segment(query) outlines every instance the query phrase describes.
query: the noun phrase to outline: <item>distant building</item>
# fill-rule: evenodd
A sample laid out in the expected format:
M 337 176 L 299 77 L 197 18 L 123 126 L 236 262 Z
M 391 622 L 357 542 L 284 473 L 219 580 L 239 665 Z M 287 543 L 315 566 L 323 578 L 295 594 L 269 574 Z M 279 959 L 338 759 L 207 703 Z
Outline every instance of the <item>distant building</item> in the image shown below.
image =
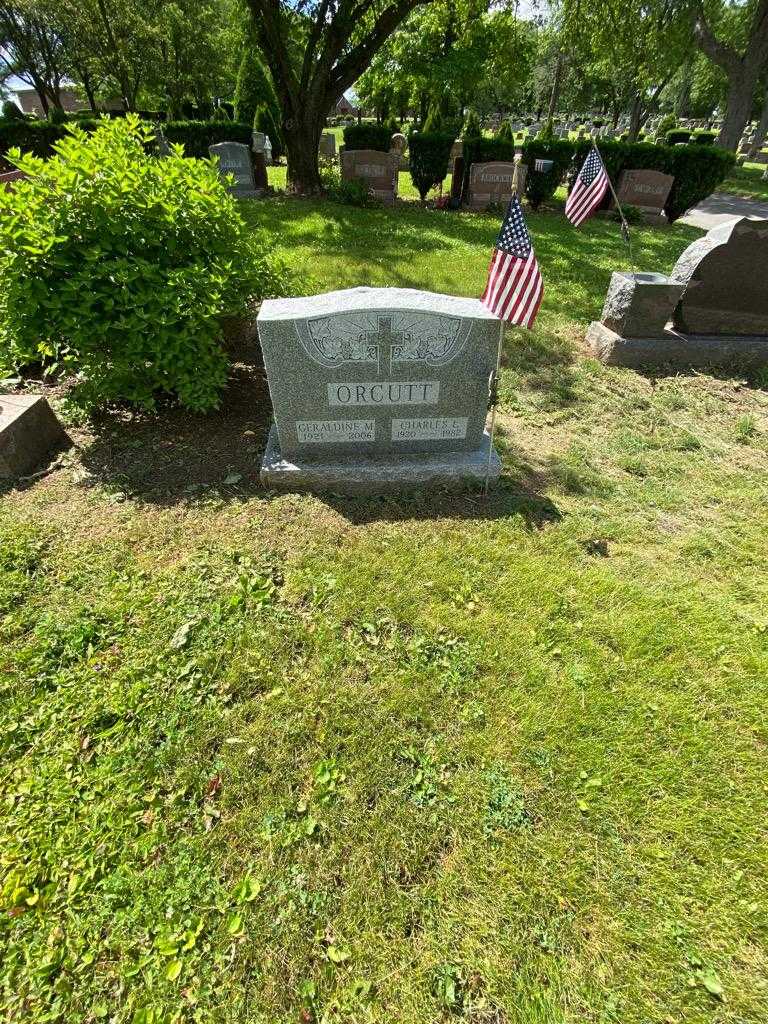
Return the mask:
M 346 96 L 342 96 L 336 105 L 336 114 L 343 116 L 357 116 L 358 112 L 357 108 L 348 100 Z
M 44 107 L 36 90 L 31 87 L 23 87 L 15 90 L 17 101 L 24 113 L 31 114 L 37 113 L 42 116 Z M 79 97 L 75 87 L 67 85 L 62 87 L 60 91 L 61 105 L 66 112 L 71 112 L 88 109 L 87 101 Z M 106 110 L 120 110 L 124 108 L 120 99 L 116 97 L 100 104 L 100 108 Z

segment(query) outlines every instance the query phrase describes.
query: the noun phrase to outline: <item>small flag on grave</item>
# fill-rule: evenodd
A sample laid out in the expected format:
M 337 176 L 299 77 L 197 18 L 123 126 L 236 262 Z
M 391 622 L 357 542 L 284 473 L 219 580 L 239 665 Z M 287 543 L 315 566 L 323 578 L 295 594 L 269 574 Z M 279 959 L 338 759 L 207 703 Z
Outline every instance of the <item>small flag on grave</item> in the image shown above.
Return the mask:
M 517 195 L 512 196 L 497 239 L 489 270 L 488 281 L 480 302 L 501 320 L 531 328 L 538 312 L 543 296 L 543 284 L 532 242 Z
M 566 216 L 574 226 L 578 227 L 592 215 L 599 207 L 610 185 L 609 178 L 599 153 L 594 146 L 590 151 L 578 175 L 566 202 L 565 209 Z

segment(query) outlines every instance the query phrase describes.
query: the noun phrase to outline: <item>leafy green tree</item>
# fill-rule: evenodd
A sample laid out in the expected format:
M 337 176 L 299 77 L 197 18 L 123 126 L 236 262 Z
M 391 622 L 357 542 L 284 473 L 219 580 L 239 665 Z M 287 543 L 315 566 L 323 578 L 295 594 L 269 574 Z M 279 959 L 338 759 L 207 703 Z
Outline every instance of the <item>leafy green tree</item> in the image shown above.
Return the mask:
M 411 11 L 428 0 L 383 0 L 376 6 L 372 0 L 253 0 L 247 0 L 259 46 L 271 71 L 281 110 L 281 128 L 288 158 L 288 183 L 295 192 L 313 194 L 321 190 L 318 162 L 319 141 L 326 119 L 338 100 L 370 65 L 376 54 Z
M 61 107 L 61 87 L 66 75 L 66 60 L 63 48 L 60 26 L 46 0 L 14 0 L 0 3 L 0 81 L 15 76 L 34 88 L 38 95 L 43 113 L 47 115 L 51 107 Z
M 768 65 L 768 0 L 747 0 L 745 4 L 731 5 L 720 0 L 693 0 L 692 18 L 694 38 L 698 47 L 725 74 L 727 81 L 727 92 L 724 121 L 717 142 L 726 149 L 736 150 L 744 127 L 751 113 L 758 81 Z
M 253 40 L 246 39 L 238 71 L 234 100 L 235 106 L 235 119 L 243 123 L 252 124 L 258 108 L 263 104 L 271 108 L 276 115 L 279 109 L 277 98 L 271 76 Z
M 269 137 L 272 147 L 273 158 L 278 160 L 284 153 L 279 126 L 272 106 L 262 101 L 256 109 L 253 120 L 253 126 L 255 130 L 265 133 Z

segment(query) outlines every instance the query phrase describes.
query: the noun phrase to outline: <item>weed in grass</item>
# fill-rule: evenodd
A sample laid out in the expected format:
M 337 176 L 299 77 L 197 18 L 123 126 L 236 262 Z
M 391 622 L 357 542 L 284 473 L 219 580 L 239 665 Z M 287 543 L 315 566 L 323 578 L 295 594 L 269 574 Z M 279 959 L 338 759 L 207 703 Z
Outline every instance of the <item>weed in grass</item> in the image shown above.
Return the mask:
M 759 432 L 756 417 L 752 414 L 745 414 L 738 418 L 735 427 L 735 435 L 738 442 L 742 444 L 750 444 L 757 436 Z

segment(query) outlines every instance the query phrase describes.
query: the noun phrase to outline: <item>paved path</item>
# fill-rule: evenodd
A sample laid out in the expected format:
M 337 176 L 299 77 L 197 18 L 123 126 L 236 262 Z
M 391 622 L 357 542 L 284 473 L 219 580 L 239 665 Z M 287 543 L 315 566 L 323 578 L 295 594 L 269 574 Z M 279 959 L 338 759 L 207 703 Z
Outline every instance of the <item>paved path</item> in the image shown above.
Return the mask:
M 742 198 L 729 194 L 716 192 L 687 212 L 685 216 L 680 219 L 679 223 L 687 224 L 707 230 L 717 225 L 734 219 L 738 217 L 748 216 L 768 218 L 768 201 Z

